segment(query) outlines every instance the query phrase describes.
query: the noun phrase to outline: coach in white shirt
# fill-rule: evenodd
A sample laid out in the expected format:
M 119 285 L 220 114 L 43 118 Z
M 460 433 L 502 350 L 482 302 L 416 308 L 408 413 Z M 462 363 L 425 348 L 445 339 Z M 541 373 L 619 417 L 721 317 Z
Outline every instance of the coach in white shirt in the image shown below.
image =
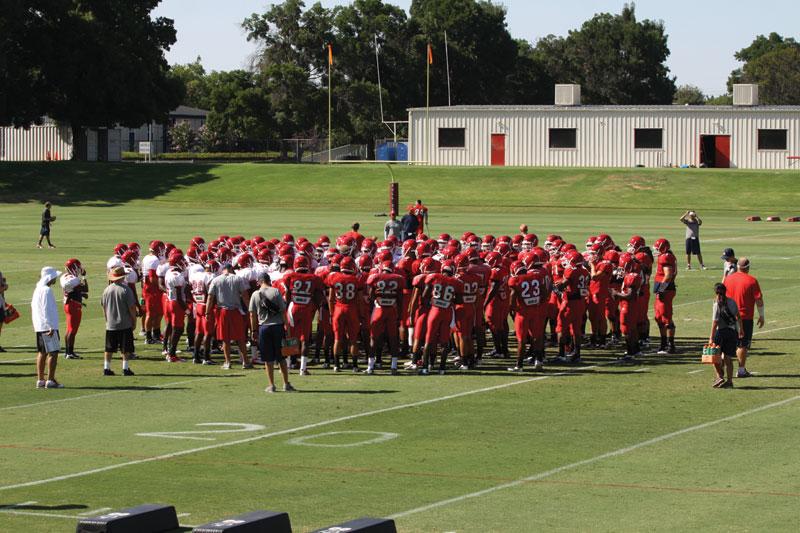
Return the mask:
M 41 271 L 41 276 L 33 293 L 31 304 L 31 314 L 33 326 L 36 335 L 37 357 L 36 365 L 37 369 L 37 388 L 61 388 L 64 386 L 55 380 L 55 373 L 60 345 L 60 341 L 58 329 L 59 317 L 55 299 L 51 288 L 62 273 L 51 267 L 44 267 Z M 47 379 L 45 381 L 45 360 L 48 368 Z

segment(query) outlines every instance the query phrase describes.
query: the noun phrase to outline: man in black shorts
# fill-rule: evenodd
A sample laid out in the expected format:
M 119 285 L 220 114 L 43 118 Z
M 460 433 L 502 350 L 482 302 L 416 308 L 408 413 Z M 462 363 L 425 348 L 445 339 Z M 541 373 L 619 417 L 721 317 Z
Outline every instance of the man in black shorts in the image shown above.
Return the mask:
M 122 353 L 122 360 L 123 374 L 127 376 L 134 376 L 133 372 L 129 367 L 129 356 L 134 352 L 133 337 L 133 328 L 136 322 L 136 315 L 137 303 L 134 293 L 125 282 L 127 274 L 122 266 L 118 266 L 109 272 L 108 276 L 109 284 L 103 292 L 101 299 L 106 325 L 106 334 L 104 360 L 104 376 L 115 376 L 110 367 L 111 356 L 118 351 Z
M 48 247 L 52 249 L 56 247 L 50 242 L 50 226 L 51 222 L 55 221 L 56 217 L 51 215 L 51 209 L 52 205 L 49 201 L 45 203 L 45 209 L 42 214 L 41 222 L 40 237 L 36 247 L 42 249 L 42 241 L 45 237 L 48 243 Z
M 261 357 L 264 361 L 269 384 L 265 391 L 272 393 L 277 391 L 274 382 L 274 363 L 278 362 L 284 385 L 283 391 L 290 392 L 295 390 L 288 380 L 288 369 L 286 361 L 282 354 L 282 342 L 284 338 L 284 322 L 283 318 L 287 305 L 279 291 L 271 286 L 269 274 L 265 272 L 259 277 L 260 289 L 252 294 L 249 304 L 249 314 L 252 338 L 253 343 L 258 344 Z
M 687 262 L 687 270 L 691 270 L 691 256 L 696 254 L 702 270 L 706 270 L 703 260 L 700 246 L 699 231 L 702 221 L 699 217 L 696 212 L 692 210 L 687 210 L 679 220 L 686 226 L 686 236 L 685 247 Z

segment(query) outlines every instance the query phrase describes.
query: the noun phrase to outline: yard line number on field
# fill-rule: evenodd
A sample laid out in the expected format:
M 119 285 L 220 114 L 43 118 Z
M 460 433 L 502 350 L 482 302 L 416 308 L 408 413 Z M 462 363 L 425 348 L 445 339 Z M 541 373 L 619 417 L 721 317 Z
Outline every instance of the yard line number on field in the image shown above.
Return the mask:
M 236 423 L 219 422 L 215 423 L 200 423 L 195 425 L 198 427 L 227 427 L 232 429 L 220 429 L 214 430 L 208 429 L 191 431 L 173 432 L 160 432 L 136 433 L 136 436 L 145 437 L 152 437 L 176 439 L 199 440 L 211 441 L 218 440 L 214 437 L 201 437 L 196 435 L 212 435 L 259 431 L 265 429 L 265 426 L 256 424 Z

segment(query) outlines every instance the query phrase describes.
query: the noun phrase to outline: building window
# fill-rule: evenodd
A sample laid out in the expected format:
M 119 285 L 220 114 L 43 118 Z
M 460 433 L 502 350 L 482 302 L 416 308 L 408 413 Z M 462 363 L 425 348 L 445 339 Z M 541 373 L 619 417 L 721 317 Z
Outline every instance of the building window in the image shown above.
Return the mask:
M 659 128 L 648 129 L 636 128 L 634 134 L 634 149 L 663 149 L 663 130 Z
M 439 148 L 465 148 L 465 128 L 438 128 L 438 144 Z
M 758 129 L 758 150 L 787 150 L 787 130 L 783 129 Z
M 573 149 L 577 147 L 577 130 L 574 128 L 551 128 L 549 131 L 549 148 L 569 148 Z

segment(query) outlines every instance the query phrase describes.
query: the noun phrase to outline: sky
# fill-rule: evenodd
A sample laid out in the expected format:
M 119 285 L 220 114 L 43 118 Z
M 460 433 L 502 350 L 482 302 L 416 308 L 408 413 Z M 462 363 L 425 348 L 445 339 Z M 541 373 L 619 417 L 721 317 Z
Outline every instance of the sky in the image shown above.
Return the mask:
M 679 85 L 688 84 L 699 86 L 706 94 L 718 95 L 726 92 L 726 83 L 729 73 L 740 65 L 733 57 L 734 52 L 747 46 L 758 35 L 777 31 L 780 35 L 799 37 L 795 29 L 800 18 L 800 0 L 761 0 L 757 2 L 743 2 L 736 0 L 640 0 L 636 2 L 637 18 L 664 21 L 671 55 L 666 62 Z M 246 68 L 255 50 L 253 43 L 248 43 L 240 22 L 255 12 L 263 13 L 271 3 L 260 0 L 164 0 L 154 11 L 154 16 L 165 16 L 174 20 L 177 31 L 177 42 L 166 55 L 170 63 L 188 63 L 200 56 L 207 71 Z M 565 35 L 596 14 L 602 12 L 619 13 L 625 2 L 621 0 L 506 0 L 500 3 L 508 9 L 508 28 L 512 36 L 533 42 L 549 34 Z M 412 0 L 384 0 L 408 10 Z M 347 1 L 323 0 L 322 4 L 326 7 L 351 3 Z M 311 5 L 314 0 L 306 0 L 306 5 Z

